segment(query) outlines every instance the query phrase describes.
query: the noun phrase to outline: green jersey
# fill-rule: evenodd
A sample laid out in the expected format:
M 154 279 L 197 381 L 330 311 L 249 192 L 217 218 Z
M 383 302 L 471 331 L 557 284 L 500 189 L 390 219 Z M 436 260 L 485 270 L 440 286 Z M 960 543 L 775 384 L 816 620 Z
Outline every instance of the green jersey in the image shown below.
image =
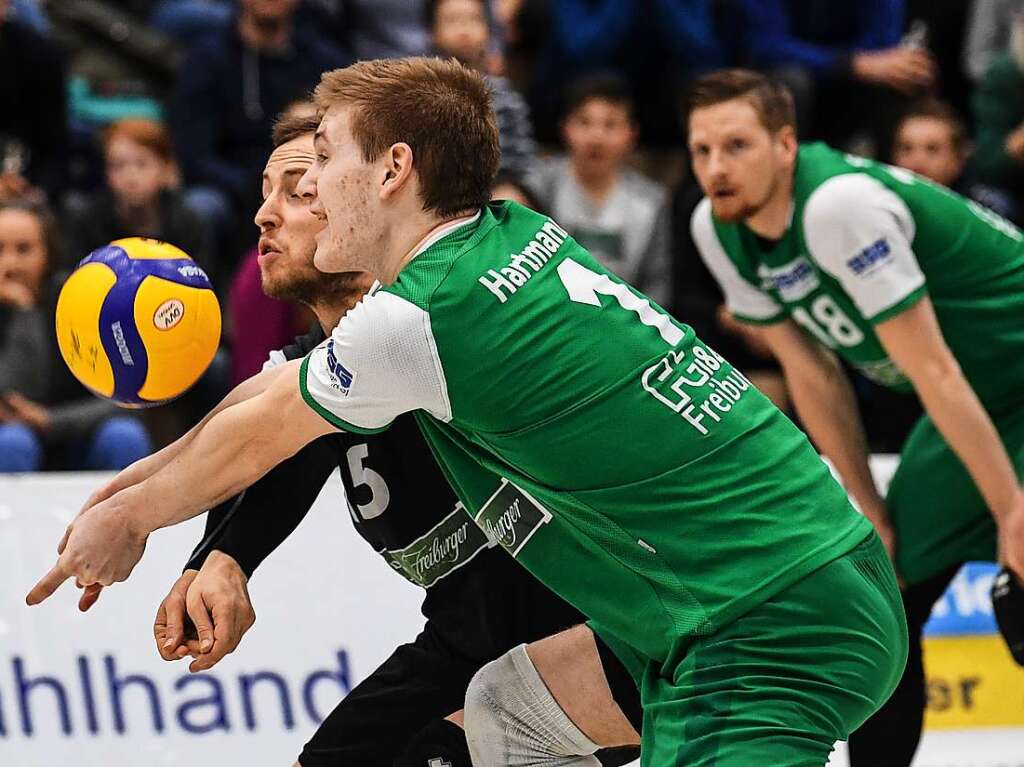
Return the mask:
M 794 178 L 792 222 L 780 241 L 763 241 L 743 224 L 717 222 L 706 199 L 695 210 L 691 230 L 700 252 L 723 289 L 728 307 L 741 321 L 770 324 L 788 316 L 870 378 L 894 388 L 909 388 L 904 375 L 889 359 L 873 327 L 898 314 L 927 294 L 931 299 L 945 339 L 981 400 L 992 409 L 1020 397 L 1020 383 L 1024 376 L 1024 236 L 1015 226 L 979 205 L 906 170 L 839 153 L 820 143 L 800 147 Z
M 381 431 L 401 412 L 413 411 L 451 484 L 483 530 L 564 599 L 652 659 L 664 661 L 686 636 L 710 633 L 852 548 L 870 534 L 870 525 L 853 508 L 805 437 L 740 374 L 683 326 L 603 268 L 556 223 L 519 205 L 491 204 L 472 218 L 444 227 L 427 241 L 391 286 L 373 292 L 342 320 L 330 339 L 304 359 L 300 383 L 307 403 L 338 428 L 359 432 Z

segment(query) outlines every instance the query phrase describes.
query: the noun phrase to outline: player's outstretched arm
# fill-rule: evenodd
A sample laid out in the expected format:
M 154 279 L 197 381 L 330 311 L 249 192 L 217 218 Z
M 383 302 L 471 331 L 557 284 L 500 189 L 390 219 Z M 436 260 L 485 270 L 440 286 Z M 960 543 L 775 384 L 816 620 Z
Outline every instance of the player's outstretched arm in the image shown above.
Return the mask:
M 149 532 L 188 519 L 248 487 L 272 467 L 318 437 L 332 431 L 332 427 L 305 404 L 298 386 L 299 361 L 280 366 L 276 379 L 263 393 L 227 408 L 212 418 L 171 462 L 143 482 L 120 491 L 83 514 L 72 524 L 57 563 L 28 595 L 29 605 L 44 601 L 66 578 L 75 577 L 85 586 L 96 583 L 105 585 L 126 579 L 142 555 Z
M 866 516 L 872 521 L 892 557 L 894 542 L 891 525 L 885 506 L 877 490 L 869 467 L 867 443 L 852 388 L 839 362 L 831 352 L 813 341 L 793 321 L 785 320 L 775 324 L 757 328 L 756 332 L 780 361 L 796 409 L 816 446 L 833 463 L 845 487 Z
M 1018 576 L 1024 576 L 1024 538 L 1007 533 L 1012 528 L 1019 528 L 1024 514 L 1024 497 L 1014 468 L 994 424 L 966 378 L 944 339 L 930 299 L 924 297 L 908 309 L 877 325 L 876 330 L 879 339 L 891 358 L 911 381 L 927 413 L 973 479 L 1000 528 L 1001 555 Z
M 278 366 L 266 370 L 240 383 L 230 392 L 195 426 L 175 441 L 160 450 L 133 463 L 91 494 L 82 507 L 84 511 L 109 498 L 118 492 L 146 480 L 169 463 L 187 446 L 212 418 L 231 406 L 245 401 L 265 391 L 280 374 Z

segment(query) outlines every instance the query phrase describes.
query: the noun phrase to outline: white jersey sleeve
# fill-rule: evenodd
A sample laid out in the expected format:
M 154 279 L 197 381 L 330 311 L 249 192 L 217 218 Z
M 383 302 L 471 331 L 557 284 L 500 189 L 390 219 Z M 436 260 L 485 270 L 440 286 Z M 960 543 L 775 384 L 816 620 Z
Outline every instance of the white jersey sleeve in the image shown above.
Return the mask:
M 430 314 L 406 300 L 385 292 L 377 292 L 362 301 L 344 317 L 328 339 L 307 355 L 301 367 L 300 388 L 307 404 L 333 425 L 346 431 L 372 433 L 385 430 L 397 415 L 414 410 L 424 410 L 444 422 L 451 421 L 451 409 L 444 375 L 431 328 Z
M 855 173 L 833 177 L 816 189 L 808 199 L 804 211 L 805 240 L 812 261 L 837 280 L 866 319 L 870 321 L 883 321 L 899 311 L 907 300 L 922 295 L 925 279 L 911 246 L 915 232 L 915 224 L 911 212 L 901 198 L 875 179 L 865 174 Z
M 264 363 L 261 369 L 261 372 L 268 370 L 288 362 L 287 358 L 282 350 L 271 350 L 267 359 Z
M 726 306 L 739 320 L 764 324 L 783 319 L 783 309 L 772 297 L 744 278 L 728 256 L 715 231 L 712 216 L 710 199 L 704 198 L 695 209 L 691 219 L 691 234 L 701 257 L 719 285 L 724 295 Z

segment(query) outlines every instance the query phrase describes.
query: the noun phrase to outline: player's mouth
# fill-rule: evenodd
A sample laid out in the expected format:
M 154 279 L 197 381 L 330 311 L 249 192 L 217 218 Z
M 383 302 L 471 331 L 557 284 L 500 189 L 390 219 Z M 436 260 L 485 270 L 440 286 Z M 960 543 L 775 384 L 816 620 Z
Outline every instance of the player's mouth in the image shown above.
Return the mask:
M 719 188 L 717 189 L 712 189 L 709 196 L 716 201 L 724 201 L 731 200 L 738 196 L 738 192 L 732 188 Z
M 282 255 L 282 251 L 277 243 L 271 240 L 261 238 L 258 247 L 258 256 L 257 261 L 259 266 L 263 267 L 276 258 Z

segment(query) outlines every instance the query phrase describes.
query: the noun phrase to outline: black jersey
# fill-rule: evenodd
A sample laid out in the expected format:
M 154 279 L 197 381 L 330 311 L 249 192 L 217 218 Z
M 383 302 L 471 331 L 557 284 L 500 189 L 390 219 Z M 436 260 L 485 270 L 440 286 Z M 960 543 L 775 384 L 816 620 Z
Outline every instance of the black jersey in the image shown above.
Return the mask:
M 337 511 L 350 516 L 359 534 L 400 574 L 427 591 L 421 610 L 436 633 L 463 657 L 486 662 L 523 642 L 536 640 L 582 621 L 584 616 L 552 593 L 489 539 L 465 512 L 436 463 L 411 413 L 398 417 L 387 431 L 372 435 L 340 433 L 318 439 L 264 476 L 246 491 L 209 512 L 205 536 L 187 565 L 198 569 L 209 550 L 218 549 L 234 557 L 248 576 L 299 525 L 334 468 L 339 468 L 348 499 L 337 498 Z M 318 327 L 276 355 L 280 360 L 301 358 L 326 337 Z

